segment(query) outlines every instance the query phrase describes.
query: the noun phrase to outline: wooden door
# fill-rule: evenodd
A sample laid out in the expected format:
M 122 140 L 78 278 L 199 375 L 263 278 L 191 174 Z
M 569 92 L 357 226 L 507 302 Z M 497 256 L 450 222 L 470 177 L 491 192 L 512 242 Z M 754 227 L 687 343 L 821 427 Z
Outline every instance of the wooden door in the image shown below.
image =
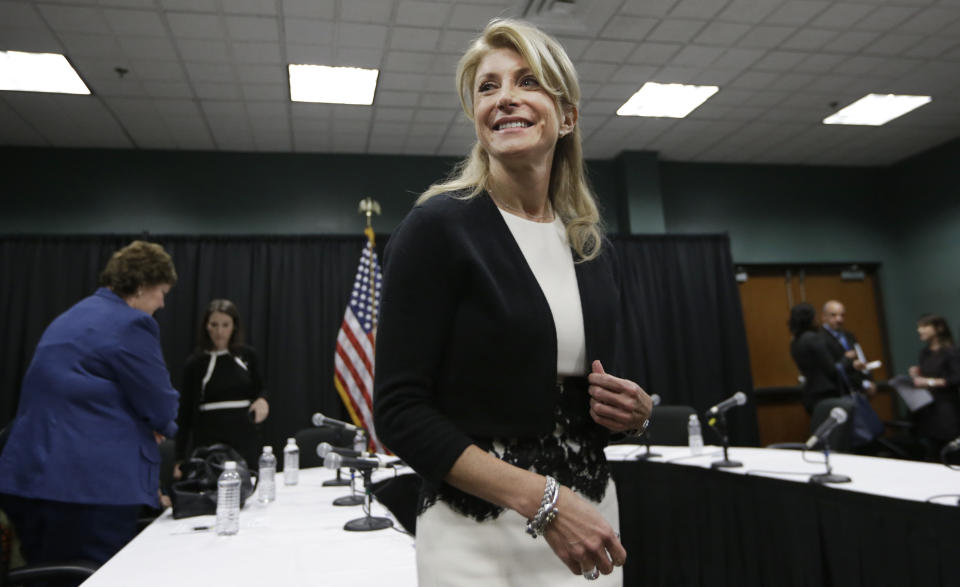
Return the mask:
M 883 381 L 888 378 L 887 363 L 888 356 L 878 292 L 875 266 L 861 265 L 852 272 L 850 266 L 772 266 L 740 266 L 740 274 L 745 276 L 739 286 L 757 401 L 758 421 L 761 445 L 801 441 L 809 435 L 809 417 L 800 402 L 798 370 L 789 352 L 791 337 L 787 324 L 791 306 L 801 302 L 809 302 L 819 314 L 825 302 L 832 299 L 842 301 L 846 310 L 845 328 L 856 335 L 868 360 L 881 360 L 885 365 L 873 373 L 875 380 Z M 893 399 L 886 389 L 871 400 L 882 419 L 891 419 L 893 414 Z

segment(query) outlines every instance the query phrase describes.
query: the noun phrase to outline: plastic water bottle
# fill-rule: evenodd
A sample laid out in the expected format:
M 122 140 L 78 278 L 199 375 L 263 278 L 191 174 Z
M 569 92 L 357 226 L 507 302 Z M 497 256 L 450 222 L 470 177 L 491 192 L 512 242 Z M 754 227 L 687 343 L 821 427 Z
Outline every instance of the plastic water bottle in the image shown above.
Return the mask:
M 262 454 L 259 459 L 258 485 L 258 501 L 262 503 L 268 503 L 274 501 L 276 497 L 275 475 L 277 462 L 271 446 L 264 446 Z
M 368 447 L 367 439 L 365 431 L 361 429 L 356 431 L 353 441 L 353 450 L 360 452 L 367 451 Z
M 224 469 L 218 480 L 218 491 L 216 513 L 216 532 L 220 535 L 232 535 L 237 533 L 239 529 L 241 479 L 235 461 L 225 461 Z
M 690 450 L 692 454 L 697 455 L 702 453 L 704 445 L 701 430 L 700 422 L 696 414 L 690 414 L 688 422 L 688 434 Z
M 284 485 L 295 485 L 298 483 L 299 471 L 299 449 L 294 438 L 288 438 L 287 444 L 284 448 Z

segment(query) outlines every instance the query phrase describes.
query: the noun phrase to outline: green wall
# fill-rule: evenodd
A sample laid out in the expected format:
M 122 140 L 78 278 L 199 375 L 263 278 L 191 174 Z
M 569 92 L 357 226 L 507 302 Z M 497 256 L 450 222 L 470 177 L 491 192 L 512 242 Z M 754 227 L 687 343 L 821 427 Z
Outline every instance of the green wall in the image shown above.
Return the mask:
M 946 317 L 951 326 L 956 342 L 960 344 L 960 168 L 960 139 L 896 165 L 892 170 L 895 180 L 891 189 L 895 193 L 890 206 L 891 232 L 895 234 L 898 247 L 891 259 L 890 272 L 898 278 L 888 283 L 886 294 L 896 300 L 900 320 L 890 328 L 893 340 L 892 348 L 896 357 L 903 357 L 906 365 L 915 363 L 919 346 L 915 330 L 915 319 L 923 313 L 936 313 Z

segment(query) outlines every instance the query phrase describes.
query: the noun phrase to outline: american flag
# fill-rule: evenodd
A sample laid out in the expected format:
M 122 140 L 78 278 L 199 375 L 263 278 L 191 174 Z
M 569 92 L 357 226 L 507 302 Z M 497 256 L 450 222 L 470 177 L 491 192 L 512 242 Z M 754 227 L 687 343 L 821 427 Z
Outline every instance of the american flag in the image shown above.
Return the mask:
M 382 276 L 374 246 L 374 232 L 368 227 L 365 231 L 368 241 L 362 253 L 354 282 L 350 300 L 337 338 L 335 360 L 335 386 L 354 423 L 368 431 L 371 449 L 380 452 L 385 452 L 373 428 L 372 401 L 376 332 Z

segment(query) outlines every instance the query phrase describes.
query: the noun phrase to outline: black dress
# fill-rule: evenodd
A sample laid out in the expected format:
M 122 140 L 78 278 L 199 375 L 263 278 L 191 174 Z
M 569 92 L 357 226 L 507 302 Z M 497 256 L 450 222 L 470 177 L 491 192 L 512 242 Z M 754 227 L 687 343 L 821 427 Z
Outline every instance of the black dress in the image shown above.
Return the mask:
M 935 351 L 925 347 L 920 352 L 918 366 L 921 378 L 943 378 L 947 382 L 944 387 L 930 389 L 934 402 L 915 412 L 914 416 L 919 434 L 935 441 L 940 445 L 960 436 L 960 362 L 960 353 L 954 347 L 942 347 Z
M 177 444 L 177 458 L 182 461 L 194 448 L 219 443 L 226 443 L 238 451 L 246 459 L 249 469 L 256 469 L 261 442 L 260 434 L 249 412 L 249 405 L 257 399 L 266 396 L 255 351 L 250 347 L 243 346 L 226 351 L 199 351 L 189 357 L 185 366 L 182 385 Z M 223 408 L 223 402 L 232 402 L 227 406 Z

